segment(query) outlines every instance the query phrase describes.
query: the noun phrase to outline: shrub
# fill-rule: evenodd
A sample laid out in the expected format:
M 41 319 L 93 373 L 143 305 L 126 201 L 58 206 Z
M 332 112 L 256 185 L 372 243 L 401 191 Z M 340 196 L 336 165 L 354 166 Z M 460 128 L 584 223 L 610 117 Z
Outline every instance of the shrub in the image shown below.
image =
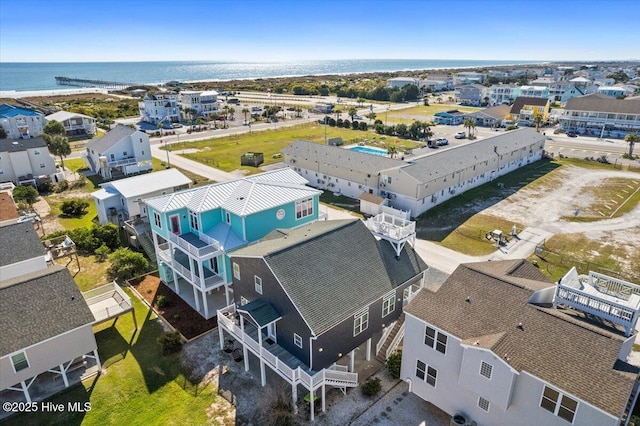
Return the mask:
M 50 180 L 46 180 L 41 182 L 38 184 L 38 192 L 44 194 L 51 193 L 54 189 L 54 185 Z
M 149 265 L 147 259 L 140 253 L 134 252 L 127 248 L 119 248 L 108 257 L 112 264 L 108 271 L 109 275 L 113 278 L 121 280 L 126 280 L 141 274 L 148 269 Z
M 366 396 L 370 397 L 374 396 L 380 392 L 382 387 L 380 379 L 376 377 L 369 377 L 361 387 L 362 389 L 362 393 Z
M 392 377 L 396 379 L 400 378 L 401 364 L 402 356 L 402 352 L 403 351 L 399 350 L 392 353 L 387 360 L 386 365 L 389 372 Z
M 168 305 L 168 301 L 164 295 L 159 295 L 156 300 L 156 303 L 159 308 L 163 308 Z
M 37 189 L 30 185 L 24 185 L 22 186 L 18 186 L 13 189 L 13 198 L 16 203 L 24 203 L 31 207 L 35 203 L 39 195 Z
M 514 125 L 510 125 L 505 128 L 506 132 L 507 131 L 518 129 L 518 127 Z
M 368 130 L 368 124 L 365 122 L 363 121 L 359 123 L 359 130 L 366 131 Z
M 120 237 L 119 228 L 114 223 L 108 223 L 104 225 L 94 225 L 92 228 L 92 233 L 96 239 L 100 241 L 110 249 L 113 250 L 117 249 L 120 245 Z
M 98 262 L 103 262 L 109 254 L 111 251 L 111 249 L 103 243 L 100 247 L 95 250 L 95 254 L 97 258 Z
M 58 183 L 55 188 L 56 192 L 61 192 L 66 190 L 69 188 L 69 184 L 68 181 L 64 180 Z
M 87 213 L 87 209 L 89 206 L 89 202 L 85 200 L 79 199 L 74 199 L 70 200 L 67 200 L 63 202 L 61 206 L 61 210 L 64 215 L 78 217 L 83 215 Z
M 167 355 L 181 351 L 182 344 L 180 335 L 177 331 L 165 333 L 157 339 L 157 341 L 161 348 L 163 355 Z

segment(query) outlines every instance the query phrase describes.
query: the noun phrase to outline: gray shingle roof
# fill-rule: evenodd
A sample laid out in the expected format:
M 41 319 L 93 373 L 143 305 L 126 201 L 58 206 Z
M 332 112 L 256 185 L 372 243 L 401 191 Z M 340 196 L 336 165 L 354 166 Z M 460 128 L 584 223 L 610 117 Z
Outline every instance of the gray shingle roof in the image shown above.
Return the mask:
M 257 324 L 261 327 L 263 327 L 282 317 L 270 303 L 262 299 L 258 299 L 237 308 L 239 312 L 245 312 L 250 315 Z
M 31 222 L 25 222 L 21 223 L 16 223 L 0 227 L 0 261 L 0 265 L 4 266 L 45 255 L 45 248 L 36 233 Z
M 15 139 L 0 139 L 0 152 L 17 152 L 24 151 L 28 149 L 39 148 L 47 147 L 46 141 L 41 137 L 36 138 L 24 139 L 13 140 Z
M 597 93 L 589 95 L 571 98 L 566 102 L 565 111 L 573 110 L 578 111 L 592 111 L 614 113 L 640 114 L 640 99 L 615 99 L 605 95 Z
M 449 148 L 428 154 L 420 158 L 414 159 L 412 165 L 402 168 L 402 171 L 425 183 L 441 177 L 445 175 L 454 173 L 478 163 L 495 158 L 496 154 L 503 155 L 529 146 L 537 142 L 544 142 L 545 137 L 529 127 L 503 133 L 496 136 Z M 493 151 L 496 146 L 498 151 Z
M 395 260 L 395 253 L 388 241 L 377 241 L 361 220 L 342 220 L 338 221 L 320 221 L 300 228 L 273 232 L 263 241 L 231 253 L 231 257 L 246 256 L 262 256 L 270 267 L 314 334 L 320 335 L 393 289 L 422 272 L 427 266 L 408 244 L 404 247 L 399 260 Z
M 405 310 L 409 314 L 415 316 L 470 344 L 488 348 L 518 371 L 526 371 L 578 397 L 583 400 L 616 416 L 622 413 L 633 385 L 635 376 L 616 362 L 624 340 L 622 336 L 582 322 L 560 310 L 553 309 L 528 303 L 534 291 L 553 286 L 537 269 L 524 260 L 509 260 L 467 264 L 459 266 L 437 292 L 421 291 Z M 524 326 L 518 329 L 519 322 Z
M 509 114 L 510 110 L 510 105 L 499 105 L 483 109 L 483 110 L 472 112 L 465 115 L 465 117 L 479 117 L 486 116 L 491 117 L 498 120 L 503 119 Z
M 115 146 L 122 140 L 137 131 L 136 130 L 124 125 L 120 124 L 111 130 L 102 137 L 91 141 L 86 144 L 86 147 L 98 153 L 102 153 Z
M 405 165 L 404 161 L 388 158 L 383 156 L 373 155 L 342 148 L 314 143 L 306 141 L 297 140 L 282 150 L 283 154 L 301 158 L 323 164 L 333 165 L 339 168 L 347 170 L 353 170 L 374 175 L 382 170 Z
M 94 317 L 67 269 L 60 266 L 56 266 L 14 278 L 0 283 L 0 331 L 0 356 L 6 355 L 60 334 L 94 322 Z

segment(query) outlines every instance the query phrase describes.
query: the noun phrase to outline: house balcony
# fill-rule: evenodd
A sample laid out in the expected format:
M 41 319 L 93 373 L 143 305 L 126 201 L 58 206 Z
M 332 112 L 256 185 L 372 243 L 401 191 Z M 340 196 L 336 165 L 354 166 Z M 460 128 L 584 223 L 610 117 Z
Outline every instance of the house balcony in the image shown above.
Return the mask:
M 125 228 L 130 234 L 139 236 L 139 235 L 147 233 L 151 231 L 151 228 L 147 217 L 142 218 L 140 217 L 135 217 L 135 218 L 127 220 L 124 223 Z
M 356 387 L 358 383 L 358 374 L 346 371 L 346 366 L 334 365 L 317 372 L 311 370 L 301 361 L 276 343 L 269 343 L 264 332 L 260 340 L 257 327 L 246 320 L 243 329 L 236 315 L 236 308 L 234 304 L 217 311 L 217 316 L 221 337 L 223 329 L 260 359 L 270 368 L 280 376 L 291 384 L 296 385 L 300 384 L 310 391 L 315 390 L 324 385 L 339 387 Z
M 554 306 L 561 304 L 600 318 L 623 327 L 627 337 L 633 333 L 640 313 L 640 286 L 591 271 L 588 275 L 578 275 L 575 266 L 558 282 L 554 299 Z
M 138 163 L 137 159 L 134 157 L 130 157 L 125 159 L 108 161 L 107 163 L 109 167 L 118 167 L 122 166 L 133 165 Z
M 197 233 L 189 232 L 179 235 L 171 233 L 169 235 L 170 241 L 177 245 L 182 249 L 199 259 L 205 257 L 212 257 L 223 252 L 223 248 L 221 243 L 215 239 L 197 230 Z
M 408 238 L 415 234 L 415 222 L 388 214 L 389 213 L 381 213 L 366 220 L 365 223 L 368 229 L 374 233 L 386 238 L 400 241 Z
M 94 317 L 94 325 L 122 315 L 133 310 L 133 306 L 130 298 L 120 287 L 115 281 L 111 283 L 101 286 L 83 293 L 82 294 Z
M 200 269 L 195 261 L 193 271 L 192 271 L 189 257 L 184 253 L 178 250 L 172 254 L 168 243 L 159 244 L 158 257 L 174 270 L 189 283 L 204 290 L 209 290 L 221 287 L 225 284 L 224 278 L 218 275 L 206 267 L 202 266 L 202 278 L 200 275 Z

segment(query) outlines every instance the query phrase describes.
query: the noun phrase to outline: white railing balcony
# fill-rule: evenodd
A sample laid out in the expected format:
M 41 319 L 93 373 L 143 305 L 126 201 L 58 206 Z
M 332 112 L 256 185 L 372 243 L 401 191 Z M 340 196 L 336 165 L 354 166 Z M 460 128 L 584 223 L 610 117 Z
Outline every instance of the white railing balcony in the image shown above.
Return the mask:
M 187 252 L 199 258 L 214 254 L 222 250 L 222 245 L 216 240 L 204 234 L 199 232 L 197 237 L 206 245 L 199 247 L 192 244 L 181 236 L 169 232 L 169 239 Z
M 85 292 L 82 295 L 94 316 L 94 323 L 98 323 L 117 316 L 132 309 L 133 309 L 131 299 L 120 287 L 116 282 L 113 282 Z
M 119 160 L 115 160 L 109 161 L 107 162 L 110 167 L 120 167 L 118 166 L 137 164 L 137 160 L 135 158 L 131 157 L 132 158 L 128 158 Z
M 211 275 L 213 276 L 205 277 L 204 280 L 204 287 L 208 289 L 209 288 L 215 288 L 219 287 L 225 283 L 225 280 L 221 277 L 217 275 Z
M 158 245 L 158 250 L 157 254 L 159 258 L 160 258 L 170 265 L 172 265 L 171 251 L 169 245 L 169 243 L 163 243 Z
M 171 261 L 170 263 L 171 267 L 185 279 L 191 283 L 196 285 L 198 284 L 197 279 L 193 273 L 187 268 L 183 266 L 183 265 L 176 261 Z
M 385 213 L 381 213 L 366 220 L 365 224 L 369 230 L 373 232 L 394 240 L 402 240 L 411 237 L 415 232 L 415 222 Z

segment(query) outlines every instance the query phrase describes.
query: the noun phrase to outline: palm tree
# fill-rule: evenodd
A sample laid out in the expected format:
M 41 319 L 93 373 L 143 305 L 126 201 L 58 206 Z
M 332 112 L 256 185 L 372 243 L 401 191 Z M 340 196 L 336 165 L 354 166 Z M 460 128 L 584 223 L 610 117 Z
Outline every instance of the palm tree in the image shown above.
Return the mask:
M 297 119 L 298 118 L 301 117 L 302 108 L 298 107 L 295 107 L 294 110 L 296 114 Z
M 348 115 L 350 116 L 351 120 L 352 122 L 354 117 L 356 114 L 357 116 L 357 109 L 354 107 L 350 107 L 348 111 Z
M 340 116 L 343 111 L 339 108 L 338 108 L 334 110 L 334 112 L 336 115 L 336 122 L 340 117 Z
M 390 156 L 390 158 L 394 158 L 397 154 L 398 151 L 395 145 L 389 145 L 387 148 L 388 153 Z
M 639 141 L 639 137 L 637 133 L 631 133 L 626 135 L 624 139 L 629 145 L 629 152 L 628 154 L 630 159 L 633 159 L 633 151 L 635 143 Z
M 471 129 L 474 128 L 475 128 L 475 121 L 473 118 L 469 117 L 465 119 L 463 124 L 466 129 L 467 127 L 468 131 L 468 136 L 470 139 L 471 135 Z
M 160 131 L 160 135 L 161 137 L 163 136 L 162 129 L 164 128 L 164 124 L 163 122 L 159 122 L 158 124 L 157 122 L 157 127 Z
M 533 119 L 533 121 L 536 127 L 536 131 L 539 132 L 540 125 L 543 123 L 543 119 L 541 114 L 536 114 Z
M 45 134 L 44 138 L 47 142 L 51 153 L 60 157 L 62 169 L 64 170 L 64 157 L 65 157 L 71 154 L 71 149 L 67 137 L 59 135 L 51 135 Z
M 228 111 L 230 115 L 230 120 L 234 121 L 234 115 L 236 111 L 235 108 L 231 107 L 230 108 L 229 106 Z
M 244 122 L 247 123 L 247 114 L 251 111 L 247 108 L 243 108 L 241 112 L 243 113 L 244 117 Z

